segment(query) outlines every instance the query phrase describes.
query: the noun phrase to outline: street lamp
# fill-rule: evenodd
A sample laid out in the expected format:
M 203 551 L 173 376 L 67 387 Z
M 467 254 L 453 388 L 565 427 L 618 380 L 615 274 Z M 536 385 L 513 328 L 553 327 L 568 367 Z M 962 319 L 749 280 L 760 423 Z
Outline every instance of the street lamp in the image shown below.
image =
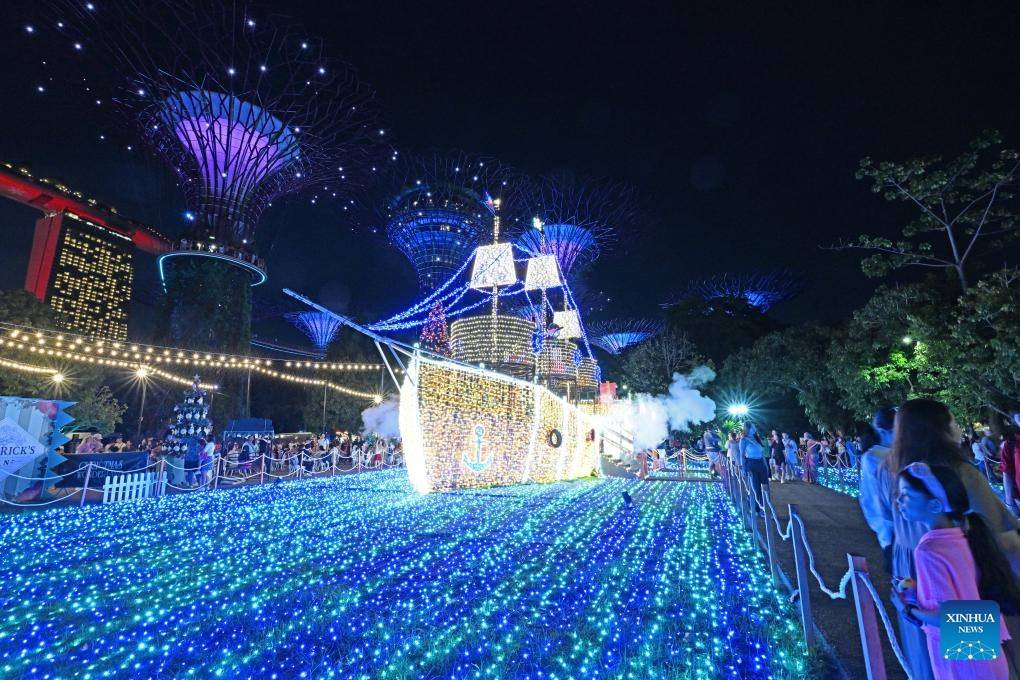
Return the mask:
M 141 383 L 142 392 L 141 397 L 135 441 L 139 441 L 143 422 L 147 383 L 149 373 L 147 367 L 141 366 L 135 372 L 135 376 Z
M 54 396 L 57 397 L 60 395 L 62 386 L 67 377 L 61 372 L 56 372 L 49 377 L 51 381 L 54 385 Z

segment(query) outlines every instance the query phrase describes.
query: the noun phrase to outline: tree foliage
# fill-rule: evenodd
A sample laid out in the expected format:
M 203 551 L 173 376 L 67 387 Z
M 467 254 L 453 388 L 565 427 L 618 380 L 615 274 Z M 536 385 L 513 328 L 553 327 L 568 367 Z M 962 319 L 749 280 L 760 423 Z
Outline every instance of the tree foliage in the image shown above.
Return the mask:
M 967 289 L 977 260 L 981 260 L 1020 228 L 1016 216 L 1016 185 L 1020 168 L 1020 153 L 1004 146 L 1000 133 L 990 131 L 980 135 L 971 143 L 968 151 L 953 159 L 947 160 L 937 156 L 899 162 L 862 160 L 856 177 L 871 180 L 873 191 L 888 200 L 906 202 L 917 210 L 918 215 L 904 226 L 898 239 L 867 235 L 839 244 L 836 248 L 857 248 L 872 252 L 861 264 L 866 275 L 878 277 L 905 266 L 951 270 L 955 276 L 961 292 Z
M 13 325 L 39 329 L 54 330 L 60 328 L 63 318 L 61 314 L 42 302 L 31 293 L 22 289 L 6 289 L 0 291 L 0 322 Z
M 77 403 L 66 411 L 76 419 L 71 428 L 76 431 L 95 429 L 101 432 L 113 432 L 122 420 L 123 415 L 127 409 L 127 405 L 118 401 L 109 387 L 104 384 L 94 388 L 88 387 L 76 390 L 70 395 L 71 399 Z
M 625 356 L 622 368 L 624 377 L 631 391 L 652 394 L 662 394 L 666 392 L 675 372 L 685 373 L 702 361 L 687 333 L 674 328 L 667 328 L 663 333 L 630 349 Z
M 842 406 L 838 387 L 831 378 L 826 365 L 828 350 L 837 332 L 831 328 L 816 324 L 804 324 L 765 335 L 749 346 L 733 354 L 724 361 L 717 384 L 719 390 L 752 395 L 768 400 L 781 400 L 785 397 L 792 397 L 802 408 L 806 417 L 812 424 L 830 431 L 847 431 L 855 418 Z
M 698 351 L 719 366 L 724 359 L 740 349 L 748 346 L 757 339 L 781 327 L 776 321 L 741 297 L 720 297 L 711 299 L 690 298 L 670 310 L 669 325 L 685 332 Z

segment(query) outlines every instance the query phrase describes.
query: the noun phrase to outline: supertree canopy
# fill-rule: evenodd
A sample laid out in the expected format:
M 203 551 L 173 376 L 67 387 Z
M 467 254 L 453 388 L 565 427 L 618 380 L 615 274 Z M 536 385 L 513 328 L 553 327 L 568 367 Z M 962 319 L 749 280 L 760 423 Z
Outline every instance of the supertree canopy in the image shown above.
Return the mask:
M 594 345 L 613 355 L 618 355 L 631 346 L 645 341 L 660 333 L 663 327 L 661 322 L 652 320 L 619 320 L 594 322 L 589 327 L 589 341 Z
M 516 203 L 534 218 L 533 226 L 525 230 L 518 239 L 516 244 L 531 255 L 552 254 L 556 256 L 562 272 L 569 277 L 573 270 L 594 261 L 619 229 L 627 227 L 634 214 L 633 191 L 625 185 L 601 180 L 582 182 L 571 176 L 561 174 L 546 177 L 524 186 Z
M 765 273 L 753 272 L 744 274 L 724 273 L 700 280 L 690 282 L 687 287 L 659 306 L 666 308 L 674 307 L 692 299 L 707 301 L 722 299 L 742 300 L 752 307 L 763 313 L 768 311 L 773 305 L 793 297 L 799 293 L 803 286 L 803 279 L 797 274 L 787 270 L 779 270 Z
M 345 64 L 327 59 L 319 41 L 245 3 L 203 2 L 199 0 L 119 0 L 109 3 L 49 0 L 56 15 L 46 22 L 74 57 L 59 61 L 68 73 L 81 68 L 84 75 L 71 77 L 100 108 L 113 104 L 176 175 L 188 203 L 189 232 L 158 260 L 164 290 L 155 331 L 159 341 L 201 349 L 243 352 L 250 346 L 251 286 L 266 280 L 265 264 L 255 255 L 256 227 L 261 214 L 277 197 L 313 189 L 312 200 L 331 198 L 345 208 L 385 150 L 383 132 L 376 123 L 372 93 Z
M 223 246 L 247 249 L 252 245 L 259 216 L 274 199 L 306 189 L 347 202 L 351 190 L 358 187 L 365 163 L 383 151 L 369 89 L 356 78 L 349 66 L 326 58 L 320 42 L 295 27 L 263 18 L 230 3 L 211 3 L 194 0 L 123 0 L 101 4 L 59 1 L 65 19 L 58 23 L 88 67 L 86 79 L 91 97 L 109 86 L 112 102 L 141 130 L 154 152 L 168 164 L 184 189 L 197 238 L 213 238 Z
M 285 316 L 288 320 L 303 332 L 311 341 L 314 347 L 322 353 L 333 341 L 344 324 L 333 315 L 320 312 L 308 311 L 290 313 Z
M 444 282 L 463 264 L 479 245 L 491 240 L 493 201 L 498 200 L 512 181 L 513 173 L 493 159 L 469 156 L 460 152 L 444 155 L 405 157 L 393 165 L 394 183 L 398 188 L 386 205 L 385 216 L 387 237 L 409 258 L 417 273 L 420 289 L 424 292 L 431 291 Z

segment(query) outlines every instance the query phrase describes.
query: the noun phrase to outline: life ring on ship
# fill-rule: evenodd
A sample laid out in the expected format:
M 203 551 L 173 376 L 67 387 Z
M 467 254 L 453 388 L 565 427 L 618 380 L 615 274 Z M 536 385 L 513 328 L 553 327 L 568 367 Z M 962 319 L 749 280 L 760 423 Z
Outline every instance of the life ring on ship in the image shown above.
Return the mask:
M 547 437 L 548 444 L 553 448 L 559 448 L 563 442 L 563 438 L 561 432 L 557 429 L 553 428 L 549 433 Z

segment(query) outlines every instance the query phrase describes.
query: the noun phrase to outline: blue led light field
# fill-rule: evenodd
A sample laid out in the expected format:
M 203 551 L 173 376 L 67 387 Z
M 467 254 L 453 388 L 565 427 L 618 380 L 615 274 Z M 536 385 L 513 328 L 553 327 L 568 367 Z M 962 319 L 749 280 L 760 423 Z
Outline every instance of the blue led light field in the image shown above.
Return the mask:
M 1 530 L 0 677 L 111 677 L 574 678 L 805 678 L 805 648 L 790 606 L 768 583 L 768 571 L 717 484 L 599 480 L 417 495 L 401 470 L 143 501 L 6 516 Z M 621 491 L 632 494 L 638 509 L 624 510 Z

